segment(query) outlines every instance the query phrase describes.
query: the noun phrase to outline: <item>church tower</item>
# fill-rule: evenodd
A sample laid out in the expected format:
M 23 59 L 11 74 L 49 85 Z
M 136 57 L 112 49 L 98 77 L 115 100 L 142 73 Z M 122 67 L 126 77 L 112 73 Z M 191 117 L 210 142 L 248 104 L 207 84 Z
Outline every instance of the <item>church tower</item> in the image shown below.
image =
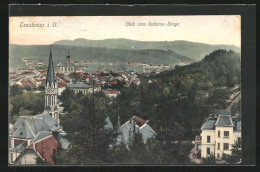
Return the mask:
M 52 117 L 58 121 L 59 124 L 59 115 L 57 105 L 57 99 L 58 89 L 57 82 L 55 76 L 53 61 L 52 56 L 52 51 L 50 46 L 50 55 L 49 60 L 48 69 L 46 77 L 45 88 L 45 112 L 50 113 Z
M 70 59 L 71 61 L 69 51 L 69 49 L 67 55 L 66 59 L 66 63 L 67 67 L 69 66 L 70 68 Z

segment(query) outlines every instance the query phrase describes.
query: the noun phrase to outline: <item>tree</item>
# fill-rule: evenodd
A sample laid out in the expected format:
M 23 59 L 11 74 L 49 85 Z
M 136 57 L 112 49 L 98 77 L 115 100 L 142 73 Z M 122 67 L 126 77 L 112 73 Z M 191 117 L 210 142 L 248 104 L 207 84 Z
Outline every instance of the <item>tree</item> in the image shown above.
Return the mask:
M 239 145 L 238 141 L 234 141 L 236 142 L 232 145 L 231 154 L 232 155 L 228 155 L 223 159 L 225 160 L 229 163 L 236 163 L 241 162 L 242 154 L 240 147 L 240 143 Z
M 13 85 L 11 86 L 10 87 L 10 96 L 14 97 L 14 96 L 23 94 L 23 91 L 19 86 Z
M 206 158 L 202 158 L 202 163 L 205 164 L 216 164 L 216 160 L 214 154 L 212 153 Z
M 70 148 L 66 152 L 73 160 L 74 164 L 87 164 L 108 163 L 112 161 L 111 154 L 112 156 L 111 150 L 109 146 L 113 140 L 113 132 L 108 130 L 104 129 L 105 122 L 105 118 L 104 109 L 101 109 L 101 105 L 106 103 L 107 99 L 104 94 L 94 94 L 94 98 L 89 94 L 79 98 L 78 103 L 70 102 L 73 106 L 79 106 L 82 110 L 77 111 L 75 107 L 74 108 L 68 107 L 68 113 L 61 117 L 62 124 L 64 128 L 64 130 L 68 133 L 67 137 L 71 143 Z M 63 99 L 63 101 L 66 101 L 72 97 L 67 97 L 67 99 Z M 67 162 L 61 161 L 56 162 L 65 163 Z M 62 152 L 60 155 L 64 156 Z

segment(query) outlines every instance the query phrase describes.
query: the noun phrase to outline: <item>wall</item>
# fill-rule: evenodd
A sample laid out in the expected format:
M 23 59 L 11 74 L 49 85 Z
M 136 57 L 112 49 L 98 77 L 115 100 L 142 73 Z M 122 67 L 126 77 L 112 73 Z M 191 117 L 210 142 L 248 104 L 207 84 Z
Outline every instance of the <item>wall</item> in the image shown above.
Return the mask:
M 215 130 L 202 130 L 201 137 L 202 137 L 201 144 L 201 156 L 202 158 L 206 158 L 207 156 L 207 148 L 210 148 L 210 152 L 214 154 L 215 144 Z M 207 136 L 210 136 L 210 141 L 208 144 L 207 140 Z

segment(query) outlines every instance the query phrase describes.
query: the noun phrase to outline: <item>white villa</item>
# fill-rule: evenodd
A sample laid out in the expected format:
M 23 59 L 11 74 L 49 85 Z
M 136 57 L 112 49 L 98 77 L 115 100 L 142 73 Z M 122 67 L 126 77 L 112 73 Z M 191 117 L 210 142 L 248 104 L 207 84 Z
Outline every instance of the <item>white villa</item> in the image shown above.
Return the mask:
M 230 113 L 224 112 L 221 113 L 217 115 L 211 115 L 207 118 L 206 122 L 202 125 L 201 129 L 202 131 L 200 135 L 200 139 L 201 141 L 200 146 L 195 146 L 196 151 L 200 149 L 201 151 L 201 158 L 205 158 L 212 154 L 214 155 L 216 159 L 221 159 L 223 156 L 232 154 L 231 153 L 232 145 L 237 141 L 239 144 L 241 149 L 241 123 L 240 116 L 236 115 L 237 116 L 231 116 Z

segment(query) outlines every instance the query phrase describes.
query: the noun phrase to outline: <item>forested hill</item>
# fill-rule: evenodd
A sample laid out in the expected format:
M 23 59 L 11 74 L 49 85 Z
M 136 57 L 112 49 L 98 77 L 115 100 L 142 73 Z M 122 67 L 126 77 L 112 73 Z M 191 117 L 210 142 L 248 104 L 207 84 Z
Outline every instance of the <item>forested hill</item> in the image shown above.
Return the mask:
M 198 61 L 202 59 L 205 55 L 210 53 L 218 49 L 223 49 L 230 50 L 230 49 L 236 52 L 240 52 L 240 48 L 236 46 L 232 45 L 214 45 L 202 43 L 185 41 L 181 40 L 171 41 L 141 41 L 126 39 L 116 39 L 94 40 L 89 40 L 81 38 L 73 40 L 61 40 L 54 43 L 55 45 L 76 46 L 94 47 L 107 48 L 117 49 L 136 50 L 155 49 L 168 51 L 169 50 L 173 51 L 181 55 L 186 56 L 194 60 Z
M 174 83 L 178 87 L 187 87 L 193 83 L 197 83 L 198 87 L 205 88 L 213 86 L 231 86 L 240 82 L 241 66 L 241 57 L 240 53 L 236 53 L 233 51 L 220 50 L 216 50 L 210 54 L 205 56 L 203 60 L 199 62 L 193 63 L 189 65 L 183 66 L 176 66 L 174 70 L 166 71 L 152 77 L 154 78 L 158 78 L 162 79 L 164 83 Z
M 162 64 L 168 64 L 174 66 L 182 61 L 187 64 L 194 62 L 194 60 L 170 50 L 164 51 L 166 50 L 152 49 L 139 50 L 133 49 L 129 50 L 125 49 L 116 49 L 108 48 L 92 47 L 76 46 L 56 45 L 52 45 L 53 59 L 55 65 L 61 62 L 64 62 L 66 58 L 66 54 L 69 48 L 72 61 L 76 61 L 91 60 L 99 62 L 109 62 L 113 61 L 127 63 L 128 61 L 143 62 L 155 65 Z M 48 64 L 49 52 L 50 47 L 47 45 L 15 45 L 11 44 L 9 48 L 10 52 L 9 56 L 10 62 L 10 68 L 15 69 L 18 67 L 26 67 L 24 63 L 22 62 L 22 58 L 26 58 L 38 60 L 43 60 L 44 64 Z

